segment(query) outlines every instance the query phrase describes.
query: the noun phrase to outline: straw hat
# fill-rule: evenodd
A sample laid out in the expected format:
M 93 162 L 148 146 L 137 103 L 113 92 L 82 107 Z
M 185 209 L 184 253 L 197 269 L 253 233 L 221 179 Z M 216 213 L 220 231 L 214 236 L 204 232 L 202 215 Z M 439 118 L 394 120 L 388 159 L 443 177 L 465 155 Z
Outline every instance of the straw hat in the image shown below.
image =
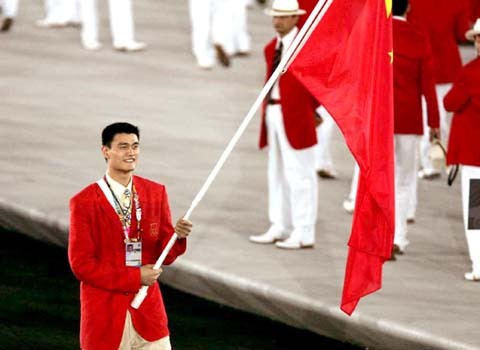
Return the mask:
M 265 9 L 265 13 L 269 16 L 289 16 L 302 15 L 306 13 L 306 11 L 299 8 L 298 0 L 273 0 L 272 7 L 271 9 Z
M 476 35 L 480 35 L 480 18 L 478 18 L 475 23 L 472 29 L 468 30 L 465 34 L 465 37 L 469 40 L 473 41 L 475 40 L 474 37 Z

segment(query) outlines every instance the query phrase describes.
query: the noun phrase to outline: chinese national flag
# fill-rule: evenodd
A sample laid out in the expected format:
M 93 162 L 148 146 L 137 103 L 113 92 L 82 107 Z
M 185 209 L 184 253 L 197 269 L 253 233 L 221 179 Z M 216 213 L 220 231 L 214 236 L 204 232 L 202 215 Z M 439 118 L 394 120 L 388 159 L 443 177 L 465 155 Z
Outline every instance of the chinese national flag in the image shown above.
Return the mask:
M 352 314 L 360 298 L 381 288 L 383 263 L 391 254 L 394 230 L 394 187 L 393 110 L 391 0 L 334 0 L 289 68 L 331 114 L 344 135 L 347 145 L 361 168 L 349 246 L 341 305 L 341 309 L 348 314 Z

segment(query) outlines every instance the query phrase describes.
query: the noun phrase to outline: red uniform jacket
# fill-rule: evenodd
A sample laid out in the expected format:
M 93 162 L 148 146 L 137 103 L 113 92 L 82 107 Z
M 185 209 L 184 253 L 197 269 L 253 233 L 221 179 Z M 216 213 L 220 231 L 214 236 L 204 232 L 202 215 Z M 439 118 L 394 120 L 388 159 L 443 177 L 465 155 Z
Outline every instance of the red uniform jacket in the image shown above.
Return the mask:
M 410 0 L 411 5 L 411 9 L 408 13 L 408 20 L 412 23 L 422 28 L 427 32 L 430 39 L 434 60 L 434 73 L 437 84 L 442 83 L 449 83 L 453 82 L 461 67 L 462 63 L 458 47 L 458 42 L 466 42 L 465 33 L 471 26 L 469 15 L 470 4 L 465 0 Z
M 476 166 L 480 166 L 480 66 L 480 57 L 465 65 L 451 89 L 444 98 L 444 105 L 446 110 L 454 112 L 449 138 L 447 160 L 447 164 L 458 164 Z
M 147 296 L 138 310 L 131 308 L 130 303 L 141 286 L 140 269 L 136 267 L 126 267 L 124 236 L 120 220 L 116 212 L 97 183 L 90 185 L 73 197 L 70 202 L 70 231 L 68 252 L 70 264 L 73 272 L 80 281 L 81 316 L 80 335 L 81 348 L 89 350 L 117 350 L 121 341 L 127 309 L 130 311 L 135 329 L 145 340 L 154 341 L 168 335 L 167 318 L 158 282 L 149 287 Z M 174 231 L 172 224 L 167 194 L 164 186 L 134 175 L 133 182 L 137 191 L 142 211 L 141 227 L 142 253 L 142 264 L 154 264 Z M 165 265 L 171 263 L 186 250 L 186 239 L 177 240 L 165 261 Z M 135 215 L 132 215 L 132 227 L 136 227 Z
M 423 134 L 422 103 L 421 98 L 424 94 L 427 103 L 428 117 L 428 125 L 432 128 L 439 128 L 439 116 L 438 105 L 433 74 L 433 67 L 432 56 L 429 44 L 428 39 L 423 35 L 412 25 L 405 21 L 393 18 L 393 49 L 394 53 L 393 66 L 394 94 L 394 134 Z
M 287 138 L 293 149 L 302 149 L 310 147 L 316 144 L 315 111 L 319 104 L 316 100 L 309 92 L 296 78 L 288 69 L 284 74 L 280 75 L 279 82 L 280 97 L 283 120 Z M 265 60 L 266 58 L 267 73 L 266 80 L 268 80 L 273 64 L 273 58 L 277 41 L 278 40 L 274 39 L 267 44 L 264 50 Z M 262 113 L 262 118 L 259 145 L 261 149 L 267 145 L 267 134 L 266 129 L 265 116 L 267 101 L 264 101 Z

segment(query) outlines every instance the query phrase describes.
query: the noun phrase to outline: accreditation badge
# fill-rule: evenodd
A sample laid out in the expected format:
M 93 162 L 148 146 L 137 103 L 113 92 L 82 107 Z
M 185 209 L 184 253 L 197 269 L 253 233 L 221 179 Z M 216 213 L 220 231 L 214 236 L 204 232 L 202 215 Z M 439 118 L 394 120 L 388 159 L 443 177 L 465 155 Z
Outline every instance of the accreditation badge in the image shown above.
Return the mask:
M 126 259 L 126 266 L 135 267 L 139 267 L 141 266 L 142 254 L 142 243 L 140 242 L 135 242 L 129 241 L 125 243 Z

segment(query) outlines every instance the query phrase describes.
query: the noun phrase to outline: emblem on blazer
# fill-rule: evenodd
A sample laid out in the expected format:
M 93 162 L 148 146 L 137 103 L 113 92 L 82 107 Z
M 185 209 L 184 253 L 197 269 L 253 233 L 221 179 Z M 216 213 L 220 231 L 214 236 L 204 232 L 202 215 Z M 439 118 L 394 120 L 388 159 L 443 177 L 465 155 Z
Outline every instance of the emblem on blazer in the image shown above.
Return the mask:
M 158 234 L 159 223 L 158 225 L 158 223 L 151 223 L 150 226 L 150 235 L 155 236 L 159 235 Z

